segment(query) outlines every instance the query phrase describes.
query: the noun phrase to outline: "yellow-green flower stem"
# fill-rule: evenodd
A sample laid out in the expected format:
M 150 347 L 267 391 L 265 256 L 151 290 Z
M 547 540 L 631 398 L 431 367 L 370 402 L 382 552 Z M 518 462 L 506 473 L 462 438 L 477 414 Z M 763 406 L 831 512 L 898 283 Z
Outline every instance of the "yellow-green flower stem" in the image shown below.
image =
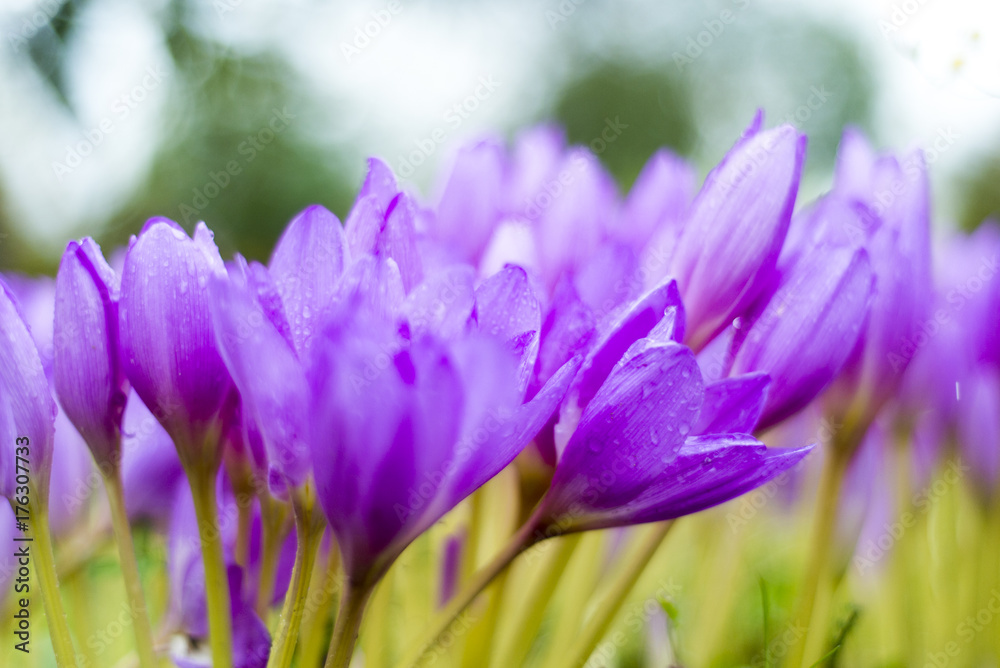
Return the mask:
M 261 512 L 262 525 L 261 548 L 261 560 L 255 609 L 257 613 L 262 619 L 266 619 L 274 592 L 278 559 L 289 528 L 287 504 L 272 498 L 265 490 L 258 495 Z
M 923 644 L 927 638 L 918 631 L 920 624 L 920 612 L 916 605 L 919 587 L 914 585 L 922 580 L 914 562 L 915 552 L 919 548 L 917 535 L 907 537 L 903 536 L 894 547 L 893 567 L 889 575 L 895 588 L 894 594 L 900 637 L 907 640 L 902 648 L 907 665 L 918 665 L 924 656 Z M 899 516 L 911 512 L 912 486 L 911 477 L 912 451 L 909 445 L 909 433 L 901 428 L 896 435 L 892 466 L 896 474 L 896 512 Z
M 33 540 L 29 549 L 32 554 L 36 571 L 57 665 L 60 668 L 75 668 L 77 664 L 70 631 L 60 597 L 51 538 L 47 503 L 43 501 L 34 485 L 29 485 L 29 518 L 31 529 L 30 536 Z
M 795 621 L 806 631 L 791 647 L 785 665 L 789 668 L 808 666 L 821 656 L 816 656 L 809 662 L 806 654 L 809 638 L 821 632 L 825 619 L 818 619 L 819 615 L 814 615 L 818 592 L 829 583 L 829 558 L 838 512 L 840 492 L 845 473 L 857 444 L 844 441 L 842 437 L 834 440 L 829 449 L 829 461 L 824 463 L 814 514 L 807 564 Z M 854 438 L 853 432 L 846 438 Z
M 297 538 L 296 554 L 289 589 L 285 597 L 278 628 L 272 646 L 267 666 L 271 668 L 287 668 L 291 666 L 307 596 L 318 549 L 323 533 L 323 527 L 319 511 L 309 493 L 307 482 L 306 491 L 298 490 L 293 494 L 293 505 Z
M 337 619 L 325 664 L 325 668 L 348 668 L 350 664 L 365 609 L 373 589 L 371 585 L 356 585 L 347 580 L 340 604 Z
M 139 663 L 142 668 L 153 668 L 156 663 L 151 627 L 134 549 L 131 531 L 125 505 L 124 490 L 119 467 L 113 466 L 104 475 L 104 482 L 110 507 L 113 527 L 119 555 L 132 621 Z
M 80 647 L 78 657 L 78 661 L 85 666 L 98 666 L 93 644 L 81 640 L 91 638 L 94 631 L 92 602 L 94 595 L 91 589 L 87 570 L 81 570 L 69 576 L 61 575 L 61 587 L 66 604 L 70 627 Z
M 550 640 L 546 645 L 544 657 L 558 655 L 571 645 L 579 632 L 584 614 L 601 577 L 602 559 L 593 557 L 606 553 L 608 531 L 592 531 L 580 534 L 581 546 L 568 564 L 569 571 L 565 576 L 569 584 L 557 602 L 559 613 L 555 620 L 555 627 Z M 553 661 L 547 660 L 540 665 L 548 665 Z
M 232 639 L 230 594 L 217 515 L 216 488 L 216 476 L 217 466 L 190 466 L 187 472 L 192 492 L 199 531 L 204 568 L 209 627 L 209 636 L 213 668 L 232 668 Z
M 501 643 L 497 651 L 492 654 L 491 668 L 501 668 L 522 665 L 534 641 L 542 622 L 549 603 L 571 558 L 583 535 L 578 533 L 567 536 L 554 538 L 550 543 L 537 546 L 536 550 L 544 550 L 543 561 L 534 577 L 534 585 L 528 588 L 527 596 L 521 601 L 517 610 L 512 612 L 511 618 L 517 620 L 517 629 L 510 641 L 506 643 Z
M 539 539 L 536 531 L 540 519 L 536 514 L 515 533 L 502 550 L 485 566 L 475 573 L 472 577 L 435 617 L 427 631 L 399 665 L 403 667 L 415 666 L 432 651 L 459 616 L 496 577 L 509 566 L 514 559 Z M 334 668 L 328 663 L 326 668 Z
M 319 589 L 311 589 L 307 602 L 302 625 L 304 638 L 300 650 L 298 666 L 320 666 L 323 653 L 327 622 L 332 613 L 333 602 L 339 591 L 340 555 L 335 541 L 331 541 Z
M 673 520 L 655 524 L 642 539 L 638 548 L 618 573 L 595 612 L 588 622 L 571 651 L 564 655 L 566 660 L 557 661 L 556 665 L 576 668 L 584 664 L 604 635 L 634 586 L 657 551 L 663 543 L 673 525 Z
M 466 668 L 481 668 L 484 658 L 493 655 L 493 643 L 505 597 L 506 584 L 511 570 L 507 568 L 499 573 L 484 593 L 487 598 L 486 609 L 476 625 L 468 634 L 468 640 L 464 646 L 461 667 Z
M 689 518 L 700 525 L 707 520 L 711 523 L 708 542 L 706 562 L 700 581 L 699 591 L 704 592 L 699 598 L 703 603 L 698 610 L 693 626 L 693 632 L 687 645 L 690 654 L 686 657 L 694 665 L 709 665 L 725 645 L 723 641 L 727 634 L 732 632 L 727 623 L 732 617 L 733 608 L 738 600 L 739 585 L 742 573 L 740 567 L 742 548 L 739 535 L 734 531 L 718 531 L 716 523 L 724 518 L 714 515 Z

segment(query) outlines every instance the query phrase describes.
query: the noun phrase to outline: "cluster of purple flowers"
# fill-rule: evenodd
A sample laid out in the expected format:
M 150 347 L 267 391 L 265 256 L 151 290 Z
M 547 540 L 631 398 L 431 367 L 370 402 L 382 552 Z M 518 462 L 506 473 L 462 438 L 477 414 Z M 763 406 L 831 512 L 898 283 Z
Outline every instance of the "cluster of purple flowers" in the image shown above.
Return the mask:
M 169 533 L 171 600 L 166 629 L 212 643 L 215 666 L 287 665 L 274 657 L 294 649 L 296 621 L 272 638 L 261 618 L 269 606 L 286 601 L 282 621 L 302 616 L 296 592 L 320 548 L 340 553 L 347 601 L 336 628 L 348 657 L 368 593 L 408 545 L 503 469 L 513 465 L 524 474 L 523 547 L 553 535 L 673 519 L 731 500 L 796 465 L 813 447 L 769 448 L 755 437 L 813 405 L 851 427 L 842 449 L 852 452 L 885 405 L 904 395 L 909 416 L 958 433 L 990 490 L 1000 467 L 996 410 L 1000 397 L 995 318 L 1000 292 L 993 287 L 1000 233 L 992 226 L 947 244 L 940 270 L 932 275 L 926 170 L 919 152 L 900 159 L 876 154 L 855 130 L 844 134 L 833 189 L 815 202 L 795 207 L 807 138 L 789 125 L 764 130 L 760 114 L 698 190 L 693 167 L 665 149 L 654 155 L 624 198 L 594 156 L 547 126 L 526 131 L 509 147 L 491 138 L 462 148 L 430 205 L 401 188 L 388 166 L 375 158 L 345 223 L 321 206 L 309 206 L 290 222 L 267 264 L 221 257 L 208 227 L 200 222 L 191 237 L 173 221 L 155 217 L 109 263 L 91 238 L 68 244 L 55 281 L 6 276 L 0 294 L 0 492 L 14 498 L 15 437 L 30 437 L 32 491 L 40 508 L 51 509 L 57 536 L 82 504 L 71 490 L 92 474 L 83 442 L 106 479 L 121 477 L 130 520 L 151 520 Z M 174 647 L 178 666 L 208 665 L 208 655 Z M 979 287 L 952 273 L 977 266 Z M 285 508 L 292 508 L 296 533 L 280 529 Z M 328 666 L 342 661 L 335 636 Z M 328 525 L 336 548 L 319 545 Z M 224 611 L 212 595 L 226 591 Z

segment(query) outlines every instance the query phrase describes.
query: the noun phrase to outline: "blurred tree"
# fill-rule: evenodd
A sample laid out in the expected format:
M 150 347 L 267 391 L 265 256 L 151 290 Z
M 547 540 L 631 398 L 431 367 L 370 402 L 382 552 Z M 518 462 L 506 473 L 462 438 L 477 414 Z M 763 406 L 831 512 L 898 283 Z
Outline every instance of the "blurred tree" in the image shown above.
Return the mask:
M 278 235 L 293 215 L 309 204 L 319 203 L 343 216 L 359 184 L 346 182 L 336 156 L 309 142 L 308 129 L 316 123 L 336 123 L 336 109 L 319 109 L 303 89 L 289 65 L 273 53 L 240 54 L 202 38 L 185 26 L 183 13 L 169 30 L 167 42 L 177 67 L 178 94 L 172 97 L 166 139 L 146 182 L 112 220 L 104 236 L 107 243 L 123 243 L 149 216 L 162 215 L 175 219 L 190 231 L 199 219 L 208 222 L 225 257 L 237 249 L 249 258 L 266 260 Z
M 958 203 L 958 222 L 961 228 L 967 231 L 975 230 L 988 217 L 1000 221 L 1000 153 L 1000 147 L 995 147 L 985 157 L 971 164 L 957 176 L 952 187 L 955 193 L 955 199 Z
M 630 186 L 651 154 L 660 147 L 666 146 L 681 154 L 689 153 L 694 146 L 695 130 L 690 104 L 690 94 L 685 81 L 666 68 L 656 68 L 619 61 L 596 61 L 583 68 L 582 74 L 571 80 L 559 94 L 553 112 L 558 122 L 564 124 L 569 142 L 589 145 L 624 188 Z

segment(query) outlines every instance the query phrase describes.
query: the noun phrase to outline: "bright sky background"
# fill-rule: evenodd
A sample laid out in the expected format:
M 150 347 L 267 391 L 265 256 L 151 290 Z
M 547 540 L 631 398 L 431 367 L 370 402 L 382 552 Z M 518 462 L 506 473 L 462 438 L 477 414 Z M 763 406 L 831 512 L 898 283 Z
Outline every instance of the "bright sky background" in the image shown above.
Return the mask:
M 534 75 L 539 59 L 561 57 L 552 47 L 563 24 L 552 27 L 540 2 L 406 4 L 348 64 L 342 44 L 352 41 L 356 29 L 387 8 L 387 2 L 329 3 L 320 11 L 311 3 L 270 0 L 223 0 L 202 3 L 204 29 L 228 43 L 252 50 L 275 46 L 285 52 L 324 99 L 350 111 L 338 125 L 313 128 L 317 143 L 335 145 L 361 168 L 366 154 L 383 155 L 395 166 L 399 152 L 440 126 L 448 130 L 447 142 L 433 157 L 438 160 L 461 139 L 499 126 L 510 127 L 533 117 L 548 95 L 546 83 Z M 32 240 L 57 252 L 68 235 L 89 232 L 144 178 L 155 153 L 154 141 L 170 90 L 170 60 L 155 21 L 157 2 L 94 1 L 79 19 L 91 28 L 72 44 L 73 60 L 69 89 L 79 120 L 60 108 L 32 70 L 21 65 L 10 35 L 26 29 L 35 11 L 45 11 L 45 1 L 2 0 L 0 12 L 0 175 L 6 188 L 4 205 Z M 706 19 L 735 4 L 801 11 L 803 6 L 859 37 L 869 45 L 878 88 L 876 122 L 881 138 L 902 149 L 915 144 L 930 148 L 941 134 L 956 137 L 933 163 L 936 182 L 1000 138 L 1000 3 L 990 0 L 724 0 L 704 9 Z M 650 8 L 664 6 L 654 0 L 636 0 L 587 9 L 607 14 L 595 39 L 640 57 L 663 49 L 657 36 L 670 29 L 671 16 L 660 14 L 651 19 Z M 501 85 L 457 128 L 444 125 L 444 111 L 476 90 L 481 77 L 491 77 Z M 71 175 L 55 175 L 52 162 L 65 160 L 68 148 L 88 133 L 104 139 Z M 719 156 L 743 127 L 716 128 L 701 147 L 706 155 Z M 122 95 L 143 97 L 125 113 Z M 946 193 L 940 193 L 939 211 L 951 211 Z M 418 174 L 416 183 L 425 189 L 429 179 Z M 233 6 L 231 11 L 219 13 L 220 2 Z M 103 121 L 112 132 L 96 135 Z

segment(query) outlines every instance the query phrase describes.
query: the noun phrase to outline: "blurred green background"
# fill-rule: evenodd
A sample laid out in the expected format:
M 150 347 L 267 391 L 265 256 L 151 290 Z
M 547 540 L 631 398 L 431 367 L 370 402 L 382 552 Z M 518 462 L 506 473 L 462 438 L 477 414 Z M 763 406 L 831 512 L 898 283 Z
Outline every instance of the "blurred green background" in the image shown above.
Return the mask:
M 138 3 L 121 0 L 8 0 L 0 14 L 4 41 L 0 65 L 0 269 L 52 273 L 66 239 L 91 234 L 107 247 L 124 244 L 151 215 L 167 215 L 190 229 L 202 218 L 214 229 L 224 256 L 238 249 L 250 258 L 264 258 L 292 214 L 315 201 L 344 216 L 362 179 L 366 155 L 380 155 L 396 169 L 439 128 L 445 136 L 407 180 L 432 202 L 437 174 L 460 143 L 489 131 L 511 138 L 526 125 L 550 120 L 565 126 L 569 141 L 588 144 L 612 118 L 629 127 L 599 156 L 625 191 L 656 148 L 667 146 L 695 161 L 703 175 L 722 155 L 760 106 L 769 125 L 792 120 L 811 137 L 802 200 L 811 199 L 827 187 L 842 126 L 859 125 L 880 145 L 932 145 L 942 130 L 957 135 L 933 165 L 938 219 L 968 227 L 1000 211 L 999 99 L 928 79 L 881 22 L 891 15 L 890 4 L 754 1 L 601 3 L 581 0 L 449 2 L 438 0 L 355 3 L 257 0 L 162 0 Z

